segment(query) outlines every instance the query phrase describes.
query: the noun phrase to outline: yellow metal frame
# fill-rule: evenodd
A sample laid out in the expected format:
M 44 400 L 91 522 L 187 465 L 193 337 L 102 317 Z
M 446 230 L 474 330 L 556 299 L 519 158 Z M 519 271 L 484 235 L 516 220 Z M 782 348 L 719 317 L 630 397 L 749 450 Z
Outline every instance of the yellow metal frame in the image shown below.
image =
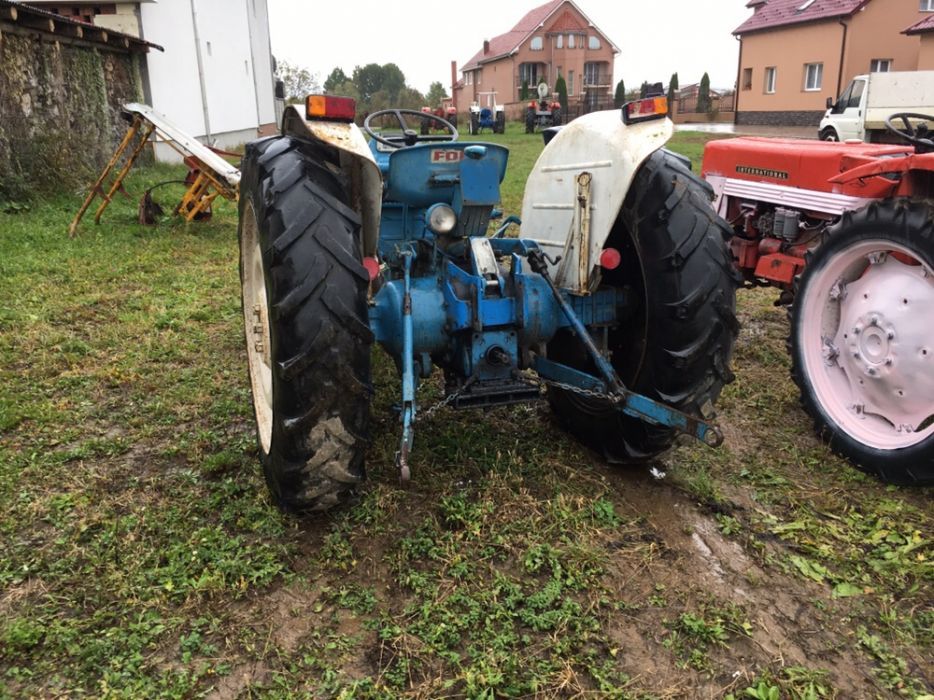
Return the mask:
M 111 202 L 117 191 L 122 190 L 124 180 L 156 129 L 156 125 L 137 113 L 124 137 L 88 194 L 68 229 L 69 237 L 75 237 L 79 223 L 96 198 L 102 200 L 95 213 L 95 223 L 99 224 L 104 212 Z M 220 196 L 232 201 L 237 201 L 239 196 L 239 188 L 228 183 L 222 178 L 215 177 L 211 170 L 198 160 L 199 172 L 193 183 L 188 187 L 181 201 L 175 209 L 175 213 L 184 217 L 187 222 L 191 222 L 200 214 L 207 212 L 216 198 Z M 104 183 L 127 151 L 138 134 L 139 139 L 105 194 Z M 172 141 L 164 141 L 172 148 L 184 158 L 193 157 Z

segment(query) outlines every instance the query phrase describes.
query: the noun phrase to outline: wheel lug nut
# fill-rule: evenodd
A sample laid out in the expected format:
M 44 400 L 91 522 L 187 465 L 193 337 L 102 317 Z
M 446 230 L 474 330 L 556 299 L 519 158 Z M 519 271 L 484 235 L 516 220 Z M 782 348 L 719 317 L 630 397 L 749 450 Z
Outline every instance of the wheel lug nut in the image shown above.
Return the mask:
M 871 376 L 875 376 L 876 374 L 876 370 L 873 368 L 869 368 L 868 370 L 868 374 Z
M 891 366 L 894 364 L 894 360 L 890 357 L 891 358 L 886 358 L 885 363 L 886 366 Z
M 879 320 L 878 316 L 872 316 L 870 320 L 870 325 L 874 326 L 878 326 L 879 322 Z
M 895 336 L 894 332 L 892 331 L 888 331 L 887 334 L 887 339 L 889 340 L 893 340 Z

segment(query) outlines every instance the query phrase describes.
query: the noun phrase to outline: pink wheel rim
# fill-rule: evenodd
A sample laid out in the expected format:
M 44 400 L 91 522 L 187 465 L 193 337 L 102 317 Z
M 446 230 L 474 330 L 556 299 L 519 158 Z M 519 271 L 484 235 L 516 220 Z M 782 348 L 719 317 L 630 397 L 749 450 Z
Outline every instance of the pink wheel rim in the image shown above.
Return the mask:
M 802 304 L 797 331 L 803 368 L 816 400 L 827 416 L 845 433 L 864 445 L 881 450 L 901 449 L 917 444 L 934 434 L 934 272 L 908 248 L 881 238 L 857 242 L 834 255 L 818 270 L 814 270 L 797 303 Z

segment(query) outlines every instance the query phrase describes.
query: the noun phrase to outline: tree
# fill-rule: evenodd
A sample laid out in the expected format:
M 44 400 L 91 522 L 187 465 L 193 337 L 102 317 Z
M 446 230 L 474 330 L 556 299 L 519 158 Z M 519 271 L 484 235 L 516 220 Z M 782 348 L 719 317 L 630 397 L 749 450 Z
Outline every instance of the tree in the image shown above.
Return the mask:
M 647 81 L 644 81 L 640 88 L 639 98 L 644 99 L 647 97 L 649 89 L 649 85 Z
M 558 96 L 558 100 L 561 106 L 562 113 L 567 116 L 568 112 L 568 98 L 566 82 L 563 76 L 559 73 L 558 77 L 555 84 L 555 92 Z
M 674 106 L 677 94 L 679 88 L 677 71 L 672 74 L 669 82 L 668 95 L 667 94 L 669 109 L 669 114 L 674 113 Z
M 711 107 L 710 92 L 710 81 L 707 72 L 705 72 L 702 77 L 699 86 L 696 110 L 699 113 L 705 113 L 709 111 Z
M 432 83 L 426 96 L 426 104 L 432 108 L 439 107 L 444 99 L 448 97 L 447 93 L 442 83 L 437 81 Z
M 614 98 L 614 107 L 619 108 L 626 102 L 626 98 L 625 85 L 623 80 L 620 80 L 617 84 L 615 89 Z
M 335 67 L 328 76 L 323 85 L 325 91 L 329 93 L 333 93 L 336 87 L 348 81 L 348 78 L 340 67 Z
M 405 87 L 405 77 L 400 68 L 395 63 L 388 63 L 381 66 L 373 62 L 362 67 L 356 66 L 353 72 L 352 81 L 357 87 L 361 100 L 365 103 L 369 103 L 374 95 L 379 92 L 385 92 L 390 103 L 394 103 L 399 97 Z
M 313 74 L 303 67 L 281 61 L 278 65 L 279 78 L 284 82 L 286 100 L 290 103 L 303 103 L 308 95 L 320 91 L 317 74 Z
M 530 99 L 529 90 L 529 85 L 528 80 L 523 80 L 521 85 L 520 98 L 523 102 Z
M 392 63 L 388 63 L 381 66 L 382 76 L 381 88 L 387 92 L 391 101 L 397 101 L 402 93 L 406 88 L 406 83 L 404 74 L 396 64 Z

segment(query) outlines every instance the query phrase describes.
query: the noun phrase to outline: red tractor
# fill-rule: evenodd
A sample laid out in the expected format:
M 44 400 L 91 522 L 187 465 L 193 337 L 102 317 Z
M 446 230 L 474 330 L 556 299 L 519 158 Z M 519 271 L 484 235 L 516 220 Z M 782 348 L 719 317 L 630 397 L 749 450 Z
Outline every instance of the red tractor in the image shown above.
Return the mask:
M 457 127 L 457 110 L 448 99 L 441 106 L 433 109 L 427 106 L 421 108 L 422 113 L 433 115 L 439 119 L 444 120 Z M 439 129 L 437 120 L 422 119 L 420 130 L 421 135 L 428 135 L 430 130 L 435 129 Z
M 544 82 L 538 85 L 538 99 L 532 100 L 527 106 L 525 122 L 526 133 L 534 133 L 536 126 L 545 129 L 562 124 L 561 106 L 559 102 L 549 98 L 549 88 Z
M 892 115 L 885 123 L 904 145 L 815 142 L 791 139 L 739 138 L 708 142 L 701 173 L 714 190 L 716 211 L 733 225 L 732 251 L 748 286 L 773 286 L 782 290 L 776 303 L 791 306 L 790 344 L 793 378 L 800 390 L 803 406 L 832 449 L 888 484 L 934 484 L 934 140 L 927 127 L 934 117 L 907 113 Z

